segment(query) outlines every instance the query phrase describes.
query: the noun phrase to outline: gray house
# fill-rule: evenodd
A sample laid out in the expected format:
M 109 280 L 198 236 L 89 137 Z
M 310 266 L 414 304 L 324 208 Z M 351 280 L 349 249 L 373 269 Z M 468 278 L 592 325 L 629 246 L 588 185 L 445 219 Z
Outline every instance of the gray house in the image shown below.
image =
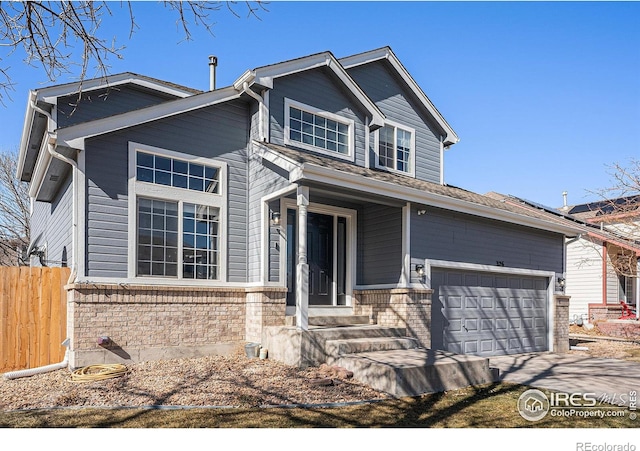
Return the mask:
M 313 363 L 305 353 L 305 334 L 323 325 L 364 321 L 371 327 L 398 327 L 424 347 L 480 356 L 563 349 L 568 312 L 560 281 L 564 278 L 564 239 L 578 233 L 567 224 L 443 183 L 444 151 L 458 141 L 457 135 L 388 47 L 338 59 L 328 51 L 246 71 L 232 86 L 202 92 L 132 73 L 82 83 L 61 85 L 30 91 L 26 112 L 18 176 L 31 184 L 33 248 L 41 250 L 48 265 L 69 265 L 73 271 L 67 287 L 71 366 L 228 352 L 240 343 L 258 342 L 270 348 L 270 357 L 297 364 Z

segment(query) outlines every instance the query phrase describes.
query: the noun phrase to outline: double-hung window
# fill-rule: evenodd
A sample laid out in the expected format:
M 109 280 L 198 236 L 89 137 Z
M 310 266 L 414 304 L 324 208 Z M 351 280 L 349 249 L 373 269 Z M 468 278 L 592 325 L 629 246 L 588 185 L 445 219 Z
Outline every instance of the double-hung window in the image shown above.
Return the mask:
M 285 99 L 285 144 L 296 146 L 317 152 L 346 159 L 353 160 L 354 121 L 347 118 L 287 99 Z
M 129 150 L 129 238 L 130 242 L 129 267 L 129 277 L 224 280 L 223 228 L 225 164 L 208 158 L 201 158 L 137 144 L 130 143 Z
M 394 171 L 411 175 L 415 175 L 415 130 L 398 124 L 387 122 L 384 126 L 375 132 L 374 137 L 376 159 L 375 164 L 377 168 Z

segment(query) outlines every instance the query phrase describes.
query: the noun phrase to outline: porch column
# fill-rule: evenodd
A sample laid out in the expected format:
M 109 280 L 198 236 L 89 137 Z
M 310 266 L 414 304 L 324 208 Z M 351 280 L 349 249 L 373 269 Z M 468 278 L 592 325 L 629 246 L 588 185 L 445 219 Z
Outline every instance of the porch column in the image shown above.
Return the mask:
M 296 323 L 299 330 L 308 330 L 308 310 L 309 294 L 308 290 L 309 284 L 309 267 L 307 263 L 307 210 L 309 202 L 309 188 L 304 186 L 298 186 L 297 191 L 297 196 L 298 218 L 297 222 L 298 228 L 298 260 L 296 268 Z

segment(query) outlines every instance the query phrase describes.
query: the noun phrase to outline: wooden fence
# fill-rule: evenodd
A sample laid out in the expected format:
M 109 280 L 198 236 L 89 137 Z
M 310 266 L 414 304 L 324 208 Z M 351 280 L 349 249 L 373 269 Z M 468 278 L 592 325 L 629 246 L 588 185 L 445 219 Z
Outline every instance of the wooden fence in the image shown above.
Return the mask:
M 66 339 L 66 292 L 64 288 L 70 274 L 70 268 L 6 267 L 0 267 L 0 372 L 33 368 L 63 361 L 66 348 L 60 344 Z

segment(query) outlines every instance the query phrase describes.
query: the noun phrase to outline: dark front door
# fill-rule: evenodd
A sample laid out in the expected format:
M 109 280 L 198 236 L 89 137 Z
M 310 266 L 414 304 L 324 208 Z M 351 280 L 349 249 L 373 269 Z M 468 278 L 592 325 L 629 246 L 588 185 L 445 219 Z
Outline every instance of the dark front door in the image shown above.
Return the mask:
M 308 213 L 307 230 L 307 253 L 309 268 L 309 305 L 333 305 L 333 225 L 334 217 L 316 213 Z
M 333 290 L 334 218 L 333 216 L 309 212 L 307 216 L 307 260 L 309 268 L 309 305 L 333 305 Z M 287 213 L 287 281 L 288 290 L 287 305 L 291 306 L 295 305 L 295 293 L 297 254 L 297 219 L 295 210 L 289 209 Z

